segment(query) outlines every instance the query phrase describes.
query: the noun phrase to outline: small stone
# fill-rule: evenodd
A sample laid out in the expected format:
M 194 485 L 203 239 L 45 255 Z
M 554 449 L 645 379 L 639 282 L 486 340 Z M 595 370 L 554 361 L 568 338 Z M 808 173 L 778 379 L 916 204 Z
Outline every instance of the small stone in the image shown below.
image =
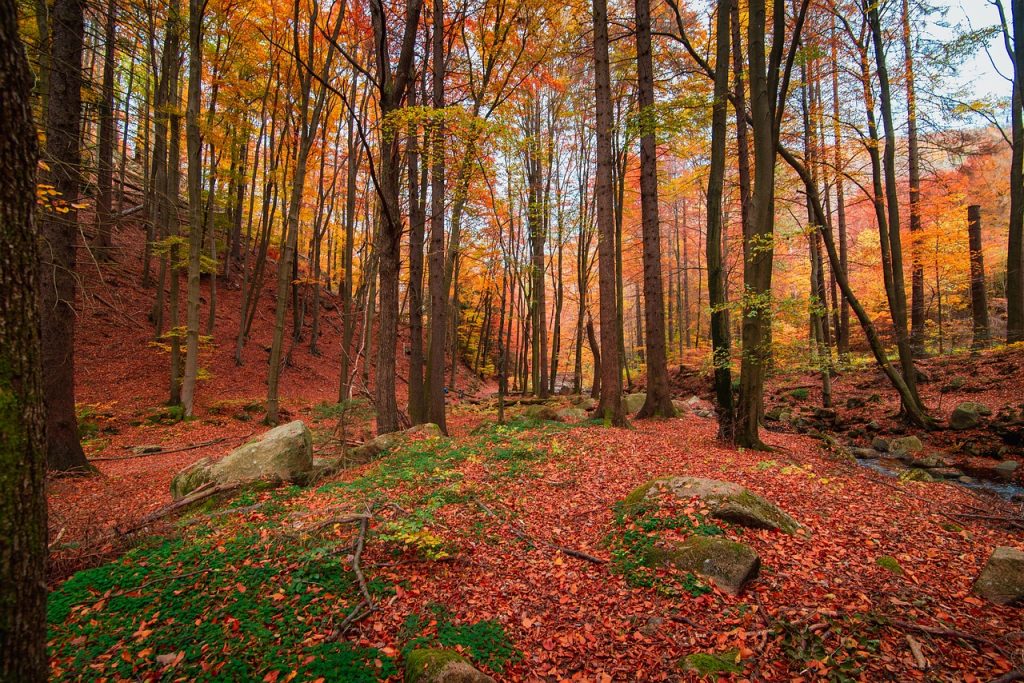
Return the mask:
M 997 605 L 1015 605 L 1024 602 L 1024 552 L 1012 547 L 1000 546 L 995 549 L 976 581 L 973 588 L 974 592 Z
M 923 445 L 920 439 L 916 436 L 907 436 L 893 439 L 889 443 L 889 452 L 901 452 L 910 454 L 917 453 L 923 450 Z
M 998 464 L 993 468 L 996 474 L 1002 478 L 1010 481 L 1014 476 L 1020 465 L 1019 461 L 1007 460 Z

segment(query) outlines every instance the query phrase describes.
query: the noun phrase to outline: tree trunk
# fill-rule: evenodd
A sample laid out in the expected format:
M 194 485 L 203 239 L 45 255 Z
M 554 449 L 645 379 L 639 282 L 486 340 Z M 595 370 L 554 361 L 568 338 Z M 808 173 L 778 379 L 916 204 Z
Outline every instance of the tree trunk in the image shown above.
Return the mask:
M 428 258 L 429 280 L 429 317 L 430 323 L 427 356 L 425 386 L 426 414 L 427 420 L 438 425 L 447 434 L 445 409 L 444 380 L 444 355 L 447 320 L 448 289 L 445 277 L 444 201 L 445 187 L 445 155 L 443 122 L 439 121 L 434 124 L 430 141 L 432 163 L 431 170 L 431 222 Z M 435 112 L 445 107 L 444 85 L 445 66 L 443 0 L 433 0 L 433 22 L 432 57 L 433 65 L 432 104 Z
M 612 107 L 611 103 L 607 8 L 606 0 L 593 0 L 593 34 L 595 85 L 596 163 L 595 198 L 598 229 L 598 246 L 601 341 L 601 376 L 600 399 L 597 414 L 614 426 L 626 426 L 626 420 L 621 396 L 622 392 L 619 351 L 621 320 L 619 316 L 616 285 L 614 208 L 612 204 L 612 180 L 613 164 L 611 142 Z
M 973 325 L 973 334 L 972 349 L 979 349 L 988 347 L 990 342 L 990 334 L 986 288 L 982 246 L 981 223 L 981 206 L 971 204 L 968 208 L 968 226 L 970 269 L 970 283 Z
M 115 36 L 117 7 L 116 0 L 109 0 L 106 8 L 105 45 L 102 88 L 99 103 L 99 117 L 96 216 L 97 233 L 94 247 L 97 258 L 108 261 L 111 257 L 113 220 L 112 209 L 113 187 L 113 144 L 115 123 L 113 113 L 116 40 Z
M 920 162 L 914 65 L 909 0 L 902 0 L 902 36 L 904 52 L 908 126 L 907 131 L 909 186 L 909 222 L 911 241 L 911 270 L 912 276 L 911 299 L 911 319 L 910 342 L 912 355 L 919 358 L 925 355 L 925 317 L 924 270 L 921 255 L 920 234 L 922 230 L 920 201 L 921 187 Z
M 730 17 L 733 0 L 719 0 L 716 24 L 716 62 L 712 119 L 712 142 L 707 194 L 707 229 L 706 256 L 708 272 L 714 381 L 719 425 L 717 438 L 730 443 L 735 439 L 735 413 L 731 373 L 731 344 L 723 269 L 722 239 L 722 205 L 726 159 L 726 150 L 730 44 Z M 737 123 L 743 126 L 742 117 L 737 117 Z
M 425 213 L 420 194 L 419 139 L 415 124 L 410 124 L 406 151 L 408 179 L 409 226 L 409 325 L 410 333 L 408 414 L 413 425 L 420 424 L 426 419 L 426 410 L 424 390 L 423 305 L 423 284 Z M 409 107 L 416 107 L 416 83 L 412 82 L 409 89 Z
M 203 213 L 202 200 L 202 139 L 199 126 L 202 84 L 203 0 L 189 0 L 189 76 L 186 115 L 187 181 L 189 209 L 189 250 L 187 284 L 186 351 L 181 396 L 185 417 L 192 417 L 197 378 L 200 328 L 200 268 L 203 237 L 202 230 Z
M 46 605 L 47 510 L 45 491 L 45 469 L 47 452 L 39 305 L 40 294 L 38 242 L 35 234 L 37 139 L 30 102 L 32 78 L 18 32 L 17 4 L 11 0 L 0 1 L 0 136 L 0 287 L 0 473 L 0 589 L 0 681 L 43 683 L 48 680 Z
M 636 418 L 659 417 L 671 417 L 675 414 L 668 382 L 665 328 L 664 293 L 661 268 L 661 240 L 658 195 L 656 134 L 656 117 L 654 109 L 654 72 L 651 43 L 650 0 L 635 0 L 639 115 L 644 124 L 641 139 L 640 177 L 643 244 L 643 273 L 645 340 L 645 354 L 647 377 L 646 399 Z
M 50 169 L 43 180 L 56 189 L 62 212 L 47 210 L 41 212 L 39 229 L 42 242 L 42 266 L 40 283 L 42 292 L 41 325 L 43 384 L 46 407 L 47 462 L 50 469 L 60 471 L 86 471 L 90 469 L 79 441 L 74 392 L 74 349 L 76 281 L 77 211 L 74 206 L 78 201 L 80 181 L 80 134 L 83 36 L 84 35 L 83 0 L 56 0 L 52 6 L 51 21 L 52 29 L 45 157 Z
M 1010 214 L 1007 253 L 1007 343 L 1024 342 L 1024 48 L 1024 0 L 1011 0 L 1013 47 L 1011 54 L 1014 70 L 1012 106 L 1012 153 L 1010 175 Z

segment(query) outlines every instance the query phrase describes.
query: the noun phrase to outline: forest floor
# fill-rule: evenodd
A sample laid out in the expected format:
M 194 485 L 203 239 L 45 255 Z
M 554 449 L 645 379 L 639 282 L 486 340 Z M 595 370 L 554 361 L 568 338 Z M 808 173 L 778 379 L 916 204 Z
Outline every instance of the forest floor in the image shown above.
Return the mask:
M 184 422 L 164 408 L 168 355 L 153 340 L 146 318 L 150 294 L 137 285 L 139 264 L 127 260 L 102 268 L 105 285 L 85 291 L 79 304 L 78 392 L 88 451 L 98 475 L 49 481 L 51 549 L 50 645 L 54 680 L 400 680 L 404 657 L 413 648 L 431 644 L 456 649 L 498 680 L 675 680 L 699 677 L 680 668 L 680 659 L 703 652 L 710 675 L 739 680 L 989 680 L 1024 665 L 1021 608 L 996 607 L 971 594 L 973 581 L 995 546 L 1021 547 L 1021 504 L 951 483 L 906 482 L 856 464 L 814 435 L 820 430 L 851 446 L 908 433 L 882 375 L 868 367 L 835 378 L 835 411 L 821 414 L 817 376 L 785 373 L 773 379 L 766 406 L 804 419 L 770 421 L 765 434 L 771 453 L 719 447 L 714 420 L 689 413 L 674 419 L 635 422 L 630 430 L 523 419 L 496 426 L 490 405 L 452 401 L 449 438 L 413 439 L 378 459 L 307 487 L 259 487 L 213 500 L 137 530 L 138 522 L 169 503 L 173 474 L 202 457 L 220 455 L 265 429 L 261 423 L 271 295 L 267 290 L 241 369 L 233 361 L 239 290 L 222 287 L 215 343 L 204 348 L 197 417 Z M 621 503 L 632 490 L 654 478 L 672 473 L 734 481 L 776 503 L 804 527 L 796 534 L 707 523 L 700 505 L 679 510 L 694 528 L 745 542 L 762 558 L 761 574 L 737 597 L 697 579 L 643 566 L 639 560 L 653 528 L 626 515 Z M 1021 401 L 1024 350 L 998 351 L 925 360 L 923 395 L 938 418 L 963 399 L 984 402 L 995 410 Z M 313 430 L 317 455 L 336 453 L 337 313 L 328 315 L 319 358 L 297 343 L 283 377 L 284 406 Z M 927 446 L 977 474 L 1020 451 L 996 451 L 988 422 L 973 431 L 918 433 Z M 679 372 L 679 398 L 700 392 L 707 379 Z M 344 622 L 362 602 L 361 575 L 375 608 L 349 625 Z M 368 422 L 357 420 L 346 436 L 357 441 L 368 437 Z M 458 381 L 478 395 L 490 393 L 465 374 Z

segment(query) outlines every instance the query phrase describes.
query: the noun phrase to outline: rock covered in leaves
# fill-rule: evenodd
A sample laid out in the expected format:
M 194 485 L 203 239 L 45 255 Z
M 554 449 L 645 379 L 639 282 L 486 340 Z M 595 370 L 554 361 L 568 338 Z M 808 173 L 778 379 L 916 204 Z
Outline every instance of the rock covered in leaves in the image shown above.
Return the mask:
M 758 554 L 747 545 L 721 537 L 694 535 L 683 542 L 667 548 L 655 547 L 648 551 L 645 562 L 648 566 L 668 566 L 683 572 L 692 572 L 711 580 L 719 589 L 731 595 L 738 595 L 745 585 L 757 577 L 761 563 Z
M 494 679 L 473 667 L 465 658 L 451 650 L 423 648 L 412 650 L 406 658 L 406 662 L 404 679 L 405 683 L 494 683 Z
M 1013 547 L 1001 546 L 995 549 L 974 584 L 974 592 L 997 605 L 1024 605 L 1024 552 Z
M 747 527 L 780 531 L 793 534 L 801 527 L 791 516 L 766 499 L 735 483 L 712 479 L 684 476 L 667 476 L 652 480 L 635 489 L 623 502 L 627 511 L 636 510 L 653 501 L 660 495 L 669 493 L 682 500 L 696 497 L 707 503 L 713 518 Z
M 312 468 L 312 438 L 309 430 L 302 421 L 295 421 L 269 430 L 256 440 L 244 444 L 220 460 L 205 458 L 194 463 L 177 474 L 171 482 L 171 494 L 176 501 L 203 485 L 212 482 L 222 485 L 247 483 L 260 480 L 293 481 L 303 478 Z
M 952 429 L 959 430 L 971 429 L 981 424 L 982 417 L 992 414 L 991 409 L 980 403 L 972 401 L 966 401 L 957 405 L 951 414 L 949 421 L 949 425 Z

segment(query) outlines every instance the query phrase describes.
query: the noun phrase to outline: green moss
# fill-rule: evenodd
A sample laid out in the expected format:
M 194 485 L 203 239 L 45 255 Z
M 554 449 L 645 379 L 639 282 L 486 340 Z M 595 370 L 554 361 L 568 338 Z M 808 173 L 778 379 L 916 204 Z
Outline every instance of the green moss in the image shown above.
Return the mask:
M 896 559 L 890 556 L 883 556 L 876 557 L 875 564 L 895 574 L 900 575 L 904 574 L 904 570 Z
M 452 650 L 436 649 L 432 648 L 428 649 L 424 648 L 411 651 L 406 658 L 405 673 L 404 679 L 405 683 L 416 683 L 429 680 L 434 676 L 438 674 L 448 665 L 452 663 L 468 663 L 462 656 Z
M 806 388 L 798 388 L 792 390 L 788 392 L 788 395 L 794 399 L 799 400 L 805 400 L 809 398 L 809 390 Z
M 692 653 L 681 660 L 680 665 L 684 670 L 695 672 L 701 676 L 708 676 L 714 674 L 743 673 L 743 666 L 738 662 L 739 654 L 738 650 L 734 649 L 719 653 Z

